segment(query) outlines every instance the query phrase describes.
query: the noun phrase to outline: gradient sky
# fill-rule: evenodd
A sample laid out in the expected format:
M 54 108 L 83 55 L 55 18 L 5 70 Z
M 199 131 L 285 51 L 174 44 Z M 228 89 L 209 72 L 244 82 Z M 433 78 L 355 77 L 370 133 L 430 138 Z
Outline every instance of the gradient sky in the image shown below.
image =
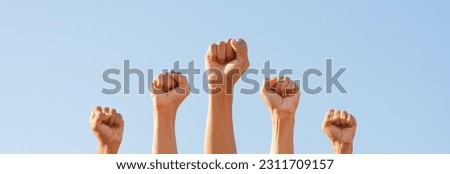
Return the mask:
M 148 94 L 138 94 L 137 78 L 132 79 L 131 94 L 106 95 L 101 93 L 102 88 L 111 88 L 102 79 L 102 72 L 110 68 L 123 69 L 123 60 L 130 60 L 131 67 L 158 72 L 165 68 L 172 68 L 174 61 L 179 60 L 180 66 L 186 68 L 188 63 L 193 60 L 196 68 L 204 70 L 204 55 L 210 43 L 230 38 L 243 38 L 248 42 L 251 68 L 262 69 L 266 60 L 271 60 L 273 68 L 281 69 L 290 68 L 294 69 L 293 79 L 301 79 L 303 71 L 313 67 L 325 71 L 325 59 L 333 58 L 333 70 L 347 68 L 340 80 L 348 93 L 343 94 L 334 89 L 332 94 L 323 92 L 315 95 L 302 93 L 300 104 L 296 114 L 295 137 L 295 153 L 331 153 L 333 148 L 319 126 L 328 108 L 345 109 L 357 118 L 358 124 L 354 153 L 450 153 L 450 113 L 450 80 L 449 76 L 450 58 L 450 22 L 449 1 L 323 1 L 223 1 L 162 1 L 158 2 L 136 1 L 17 1 L 0 1 L 0 112 L 0 153 L 96 153 L 97 143 L 89 127 L 88 118 L 93 107 L 97 105 L 116 107 L 126 120 L 125 132 L 120 153 L 147 153 L 151 152 L 152 132 L 152 103 Z M 239 153 L 269 153 L 271 130 L 269 112 L 258 94 L 251 95 L 235 93 L 233 110 L 235 134 Z M 179 108 L 176 123 L 176 133 L 179 153 L 202 153 L 208 97 L 203 91 L 199 94 L 191 94 Z M 325 85 L 325 77 L 311 78 L 311 85 Z M 196 88 L 202 86 L 201 76 L 197 75 L 195 81 Z M 239 81 L 235 89 L 252 86 Z M 249 76 L 259 81 L 263 79 L 262 74 Z

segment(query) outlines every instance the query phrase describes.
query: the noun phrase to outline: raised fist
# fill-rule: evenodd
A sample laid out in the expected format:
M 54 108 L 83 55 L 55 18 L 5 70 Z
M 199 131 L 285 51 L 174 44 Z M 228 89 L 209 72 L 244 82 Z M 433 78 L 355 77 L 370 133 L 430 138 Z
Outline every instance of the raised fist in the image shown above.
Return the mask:
M 124 129 L 124 121 L 121 114 L 117 113 L 116 109 L 107 107 L 102 107 L 98 106 L 94 108 L 90 117 L 90 125 L 93 131 L 99 142 L 100 148 L 108 148 L 108 153 L 117 153 L 119 147 L 122 140 L 123 133 Z M 100 151 L 102 149 L 99 149 L 99 153 Z
M 350 114 L 349 114 L 344 110 L 336 110 L 330 109 L 326 114 L 322 125 L 322 129 L 331 141 L 335 143 L 352 144 L 354 139 L 357 125 L 356 119 Z
M 249 63 L 247 51 L 248 51 L 246 42 L 242 39 L 234 40 L 236 39 L 229 39 L 226 42 L 222 41 L 210 45 L 205 57 L 206 61 L 205 63 L 206 69 L 209 75 L 208 78 L 210 85 L 224 85 L 229 87 L 234 85 L 240 77 L 243 72 L 249 67 Z M 216 75 L 216 77 L 211 77 L 212 74 Z
M 299 88 L 295 82 L 288 77 L 273 77 L 265 80 L 260 93 L 264 101 L 271 112 L 281 112 L 293 114 L 298 106 L 300 97 L 300 92 Z
M 160 74 L 153 80 L 152 85 L 152 98 L 154 103 L 154 107 L 162 107 L 162 109 L 177 109 L 182 102 L 190 93 L 189 84 L 188 86 L 187 78 L 179 73 L 174 71 L 166 72 L 167 73 Z

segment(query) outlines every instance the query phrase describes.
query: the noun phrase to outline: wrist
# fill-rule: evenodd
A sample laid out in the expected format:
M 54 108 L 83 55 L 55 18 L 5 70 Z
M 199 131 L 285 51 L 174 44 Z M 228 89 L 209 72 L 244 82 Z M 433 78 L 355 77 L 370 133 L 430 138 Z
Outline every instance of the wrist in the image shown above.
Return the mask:
M 217 72 L 209 72 L 208 79 L 208 84 L 209 94 L 215 94 L 213 95 L 220 94 L 227 94 L 231 95 L 233 94 L 234 84 L 231 78 L 227 77 L 226 75 L 219 71 L 214 69 L 214 71 L 218 71 Z M 213 69 L 209 70 L 211 71 Z
M 154 111 L 167 111 L 176 112 L 177 108 L 178 110 L 179 105 L 173 104 L 175 103 L 165 104 L 159 104 L 157 101 L 153 100 L 154 103 L 153 108 Z
M 229 84 L 217 84 L 209 83 L 208 86 L 209 94 L 212 95 L 233 95 L 234 87 L 234 85 L 227 83 Z
M 99 144 L 97 152 L 99 154 L 117 154 L 120 146 L 120 143 L 108 143 L 110 144 L 99 143 Z
M 281 121 L 285 121 L 289 122 L 292 121 L 293 123 L 295 116 L 295 111 L 282 111 L 277 109 L 273 109 L 270 111 L 272 120 L 273 121 L 277 120 Z
M 272 127 L 273 131 L 283 132 L 291 132 L 290 130 L 294 131 L 293 130 L 295 121 L 295 114 L 291 113 L 280 112 L 276 112 L 271 114 Z M 273 132 L 275 133 L 277 132 Z
M 353 143 L 345 143 L 337 141 L 332 141 L 333 146 L 333 150 L 334 154 L 352 154 L 353 148 Z
M 170 124 L 168 125 L 174 124 L 176 116 L 177 108 L 167 107 L 154 107 L 153 116 L 155 124 L 156 123 L 164 124 L 165 125 Z

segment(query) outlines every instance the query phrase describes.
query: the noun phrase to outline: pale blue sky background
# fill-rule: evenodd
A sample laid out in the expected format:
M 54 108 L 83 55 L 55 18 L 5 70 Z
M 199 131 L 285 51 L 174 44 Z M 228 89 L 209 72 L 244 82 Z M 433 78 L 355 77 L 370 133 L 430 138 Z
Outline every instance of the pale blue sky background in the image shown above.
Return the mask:
M 50 1 L 0 1 L 0 153 L 95 153 L 97 143 L 89 127 L 88 118 L 93 107 L 97 105 L 115 106 L 124 116 L 126 121 L 125 136 L 119 153 L 150 153 L 152 134 L 152 103 L 148 94 L 142 95 L 137 94 L 137 85 L 133 84 L 132 94 L 104 95 L 100 89 L 111 86 L 102 81 L 102 71 L 111 68 L 122 69 L 124 59 L 130 59 L 132 67 L 145 70 L 152 68 L 157 72 L 164 68 L 171 68 L 173 61 L 180 60 L 181 67 L 186 67 L 189 61 L 194 60 L 196 67 L 204 69 L 203 57 L 209 44 L 231 37 L 241 37 L 247 40 L 252 68 L 261 69 L 265 61 L 270 59 L 274 68 L 294 68 L 293 78 L 300 79 L 305 70 L 311 68 L 325 69 L 325 58 L 333 58 L 334 70 L 344 66 L 348 68 L 340 80 L 349 93 L 344 95 L 339 93 L 311 95 L 303 93 L 296 117 L 295 138 L 295 153 L 331 153 L 331 146 L 320 127 L 325 111 L 329 108 L 345 109 L 356 116 L 359 124 L 355 141 L 354 153 L 450 153 L 450 115 L 448 110 L 450 105 L 450 81 L 449 77 L 450 57 L 450 14 L 448 1 L 380 1 L 371 2 L 351 1 L 273 1 L 222 1 L 164 1 L 158 2 L 136 1 L 78 1 L 74 2 Z M 258 94 L 247 95 L 236 93 L 234 99 L 234 123 L 238 153 L 268 153 L 270 145 L 271 131 L 269 114 Z M 176 129 L 179 153 L 202 153 L 204 130 L 207 108 L 207 95 L 203 92 L 188 97 L 178 111 Z M 313 79 L 312 84 L 324 85 L 324 77 Z M 195 85 L 200 88 L 202 78 L 197 75 Z M 240 81 L 236 87 L 250 87 Z M 258 81 L 262 81 L 263 75 L 254 76 Z

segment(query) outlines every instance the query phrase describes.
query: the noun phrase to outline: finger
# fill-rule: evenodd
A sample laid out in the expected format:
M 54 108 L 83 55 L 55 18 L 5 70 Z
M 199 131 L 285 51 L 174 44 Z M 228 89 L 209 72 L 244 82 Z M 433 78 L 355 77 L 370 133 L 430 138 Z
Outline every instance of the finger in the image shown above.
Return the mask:
M 169 89 L 169 94 L 170 92 L 175 93 L 176 93 L 180 90 L 175 90 L 180 87 L 179 86 L 178 80 L 180 80 L 176 78 L 179 78 L 177 73 L 173 72 L 172 72 L 168 75 L 169 77 L 170 84 Z
M 286 95 L 288 96 L 292 96 L 294 93 L 295 95 L 294 91 L 294 87 L 295 83 L 289 78 L 289 79 L 286 83 Z
M 247 52 L 248 52 L 247 44 L 244 39 L 233 40 L 235 39 L 231 40 L 231 45 L 235 53 L 236 58 L 239 62 L 248 67 L 249 63 L 248 56 Z
M 163 78 L 163 74 L 158 74 L 153 80 L 151 86 L 152 84 L 152 94 L 160 94 L 164 93 L 162 89 L 161 82 Z
M 223 64 L 224 63 L 226 62 L 226 49 L 227 45 L 224 41 L 220 41 L 218 44 L 217 51 L 218 56 L 217 56 L 218 58 L 218 62 Z
M 273 78 L 269 78 L 265 79 L 264 83 L 264 87 L 265 91 L 264 89 L 265 94 L 270 95 L 274 95 L 278 96 L 279 94 L 278 95 L 277 90 L 278 78 L 276 77 L 271 77 Z
M 348 119 L 350 123 L 351 128 L 352 127 L 356 127 L 357 126 L 357 122 L 355 117 L 352 115 L 350 113 Z
M 110 108 L 108 107 L 103 107 L 103 112 L 105 113 L 109 113 Z
M 289 84 L 288 92 L 291 94 L 301 93 L 300 92 L 300 90 L 298 84 L 293 80 L 291 80 Z
M 336 126 L 340 127 L 341 126 L 340 121 L 340 112 L 342 111 L 338 110 L 335 110 L 333 120 L 335 121 L 333 122 Z
M 96 111 L 96 113 L 101 121 L 97 126 L 100 126 L 102 124 L 108 124 L 109 118 L 110 120 L 109 107 L 102 107 L 102 108 Z
M 291 81 L 292 87 L 292 92 L 293 94 L 297 94 L 298 92 L 299 96 L 301 94 L 299 85 L 293 80 Z
M 180 72 L 172 71 L 170 73 L 172 77 L 173 81 L 173 88 L 175 88 L 179 87 L 179 79 L 181 74 Z
M 112 107 L 110 114 L 109 112 L 110 116 L 108 124 L 108 126 L 112 127 L 113 126 L 114 126 L 116 119 L 116 113 L 117 113 L 115 109 L 113 108 Z
M 345 121 L 347 126 L 348 127 L 352 127 L 353 126 L 351 122 L 352 122 L 351 116 L 352 118 L 351 114 L 348 114 L 348 116 Z
M 115 121 L 115 119 L 117 112 L 115 108 L 111 108 L 109 114 L 111 115 L 109 119 L 110 119 L 108 123 L 110 124 L 107 126 L 113 126 Z
M 323 123 L 323 127 L 329 126 L 329 125 L 333 124 L 334 120 L 333 121 L 334 115 L 334 109 L 329 109 L 326 113 Z
M 162 78 L 162 80 L 160 82 L 162 89 L 164 92 L 168 92 L 169 90 L 168 82 L 169 83 L 168 77 L 169 79 L 168 74 L 167 72 L 165 73 L 163 73 Z
M 122 115 L 119 113 L 117 113 L 116 120 L 116 124 L 114 126 L 117 128 L 122 128 L 123 130 L 124 126 L 124 121 Z
M 154 79 L 152 83 L 152 86 L 154 89 L 161 90 L 162 88 L 163 74 L 158 74 Z
M 168 91 L 172 90 L 173 89 L 175 85 L 175 81 L 173 75 L 173 74 L 168 72 L 166 75 L 167 79 L 167 87 Z
M 177 84 L 178 84 L 176 88 L 175 89 L 176 93 L 179 94 L 185 95 L 189 95 L 190 91 L 188 82 L 186 76 L 176 73 L 178 74 L 174 74 L 174 79 Z
M 102 119 L 103 123 L 108 124 L 109 124 L 109 120 L 110 116 L 109 111 L 110 110 L 109 107 L 103 107 L 103 115 L 102 113 L 103 117 Z
M 90 120 L 90 124 L 92 128 L 96 128 L 95 129 L 101 125 L 102 121 L 101 115 L 102 113 L 102 107 L 98 106 L 96 106 L 93 110 L 91 114 Z
M 167 72 L 165 72 L 163 76 L 163 79 L 161 84 L 162 86 L 162 88 L 164 91 L 165 92 L 169 91 L 169 82 L 170 84 L 169 79 L 169 73 Z
M 282 77 L 283 80 L 281 81 L 283 81 L 281 85 L 281 89 L 282 95 L 283 97 L 287 97 L 287 87 L 290 80 L 290 78 L 286 76 Z
M 235 54 L 236 54 L 231 45 L 232 40 L 230 37 L 226 42 L 226 58 L 227 62 L 231 61 L 231 60 L 235 59 Z
M 111 108 L 109 113 L 113 115 L 115 115 L 117 112 L 115 108 Z
M 91 113 L 91 115 L 89 119 L 92 120 L 94 117 L 98 112 L 102 112 L 102 107 L 98 106 L 97 106 L 95 107 L 94 107 Z
M 218 62 L 217 53 L 217 45 L 214 43 L 212 43 L 209 47 L 207 54 L 207 59 L 217 62 Z
M 276 81 L 275 79 L 276 82 L 273 87 L 275 92 L 278 93 L 276 94 L 281 96 L 281 85 L 279 77 L 276 77 Z
M 346 122 L 348 115 L 347 111 L 343 110 L 342 112 L 341 110 L 340 117 L 340 121 L 343 128 L 347 127 L 347 126 Z
M 276 88 L 278 83 L 278 81 L 277 77 L 274 77 L 270 78 L 269 82 L 270 88 L 273 92 L 276 92 Z

